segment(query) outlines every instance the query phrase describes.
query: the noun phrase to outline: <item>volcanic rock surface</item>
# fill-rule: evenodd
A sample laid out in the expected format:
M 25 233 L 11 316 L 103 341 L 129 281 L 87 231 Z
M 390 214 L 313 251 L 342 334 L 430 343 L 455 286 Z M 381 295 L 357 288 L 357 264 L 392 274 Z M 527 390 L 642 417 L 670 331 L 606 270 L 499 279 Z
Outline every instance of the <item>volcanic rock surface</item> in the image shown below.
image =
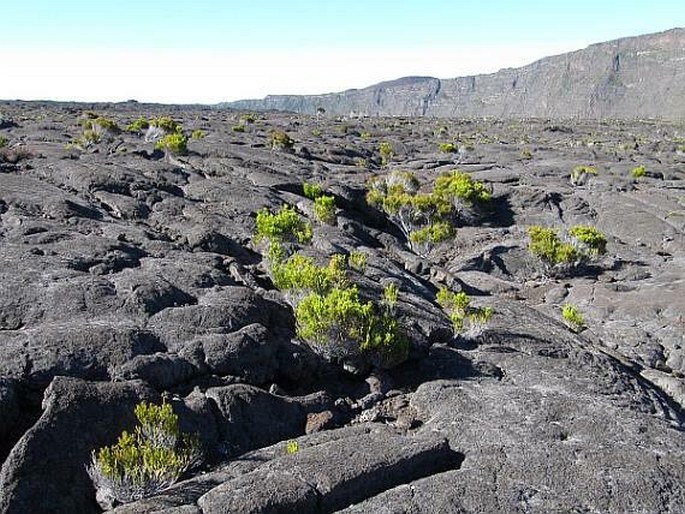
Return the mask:
M 204 467 L 158 496 L 116 507 L 117 513 L 373 513 L 685 513 L 685 126 L 662 122 L 383 118 L 356 120 L 281 114 L 258 115 L 239 132 L 241 112 L 134 104 L 92 105 L 5 102 L 0 105 L 1 135 L 9 141 L 0 158 L 0 513 L 100 513 L 86 469 L 92 451 L 115 441 L 122 430 L 133 427 L 133 406 L 141 400 L 170 401 L 185 431 L 198 433 L 207 451 Z M 367 268 L 350 276 L 365 297 L 376 298 L 389 281 L 399 284 L 398 318 L 411 338 L 410 360 L 395 368 L 355 374 L 323 359 L 295 336 L 294 310 L 272 283 L 254 235 L 256 212 L 264 207 L 274 210 L 288 202 L 314 224 L 314 238 L 306 252 L 324 262 L 334 253 L 365 252 Z M 412 253 L 398 228 L 364 200 L 369 178 L 396 170 L 412 171 L 426 187 L 443 171 L 464 170 L 492 189 L 491 203 L 476 222 L 457 227 L 455 238 L 435 246 L 425 258 Z M 546 277 L 528 250 L 528 225 L 560 227 L 593 224 L 608 236 L 607 253 L 590 266 L 568 276 Z M 207 137 L 190 140 L 188 156 L 166 157 L 138 134 L 124 132 L 85 150 L 65 146 L 80 136 L 87 109 L 125 126 L 140 116 L 172 115 L 189 132 L 200 128 Z M 495 314 L 479 337 L 453 336 L 449 318 L 434 299 L 442 285 L 471 294 L 474 304 L 493 307 Z M 338 209 L 335 224 L 319 223 L 302 186 L 306 180 L 334 195 Z M 571 302 L 584 314 L 587 329 L 575 334 L 562 321 L 560 307 Z M 270 134 L 284 129 L 296 141 L 292 151 L 272 150 Z M 568 177 L 577 165 L 595 166 L 597 174 L 574 187 Z M 394 153 L 388 166 L 381 166 L 380 142 L 390 142 Z M 635 179 L 629 171 L 642 164 L 647 174 Z M 455 153 L 440 152 L 443 142 L 454 142 Z
M 563 117 L 631 119 L 649 117 L 682 121 L 685 115 L 685 29 L 678 28 L 667 31 L 594 44 L 584 49 L 542 59 L 520 68 L 506 68 L 495 73 L 445 79 L 429 77 L 408 77 L 341 92 L 316 95 L 270 95 L 263 99 L 230 102 L 223 105 L 240 109 L 257 110 L 277 110 L 313 114 L 323 108 L 330 114 L 347 115 L 354 113 L 371 116 L 412 116 L 471 117 L 493 116 L 499 118 L 534 117 Z

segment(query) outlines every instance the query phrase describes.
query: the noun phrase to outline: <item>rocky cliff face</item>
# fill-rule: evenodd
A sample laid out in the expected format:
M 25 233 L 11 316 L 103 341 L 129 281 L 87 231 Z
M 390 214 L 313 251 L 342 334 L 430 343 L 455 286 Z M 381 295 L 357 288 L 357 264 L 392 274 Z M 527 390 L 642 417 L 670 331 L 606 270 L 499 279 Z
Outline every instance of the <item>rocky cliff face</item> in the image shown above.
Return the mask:
M 250 110 L 284 110 L 311 114 L 321 107 L 331 114 L 346 115 L 352 112 L 372 116 L 402 116 L 475 117 L 616 118 L 628 119 L 653 117 L 667 119 L 682 119 L 685 115 L 685 29 L 679 28 L 660 33 L 620 39 L 592 45 L 585 49 L 542 59 L 524 67 L 500 70 L 496 73 L 443 80 L 429 77 L 411 77 L 383 83 L 362 89 L 322 95 L 301 96 L 283 95 L 268 96 L 262 100 L 246 100 L 221 105 Z

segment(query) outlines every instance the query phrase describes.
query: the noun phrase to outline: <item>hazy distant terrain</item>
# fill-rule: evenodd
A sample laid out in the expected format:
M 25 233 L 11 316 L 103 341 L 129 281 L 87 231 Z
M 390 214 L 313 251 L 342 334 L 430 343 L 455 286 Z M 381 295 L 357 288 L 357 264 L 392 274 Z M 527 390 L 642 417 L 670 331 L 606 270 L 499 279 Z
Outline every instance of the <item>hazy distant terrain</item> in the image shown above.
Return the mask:
M 252 110 L 280 110 L 312 114 L 322 107 L 329 114 L 346 115 L 353 113 L 372 116 L 397 116 L 477 117 L 610 118 L 630 119 L 644 118 L 685 119 L 685 29 L 677 28 L 664 32 L 620 39 L 592 45 L 582 50 L 546 58 L 520 68 L 501 70 L 497 73 L 446 79 L 427 77 L 408 77 L 378 84 L 363 89 L 318 95 L 270 95 L 263 99 L 228 102 L 221 106 Z

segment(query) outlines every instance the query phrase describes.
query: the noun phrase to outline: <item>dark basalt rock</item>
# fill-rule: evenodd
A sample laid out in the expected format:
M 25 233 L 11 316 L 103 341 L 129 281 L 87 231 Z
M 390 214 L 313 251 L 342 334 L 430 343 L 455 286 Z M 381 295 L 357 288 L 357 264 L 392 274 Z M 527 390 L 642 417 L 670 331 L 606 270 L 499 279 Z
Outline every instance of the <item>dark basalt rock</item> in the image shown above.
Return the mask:
M 66 151 L 64 145 L 78 134 L 76 105 L 11 103 L 1 105 L 0 118 L 22 119 L 21 125 L 2 129 L 11 144 L 21 140 L 33 153 L 0 175 L 0 513 L 99 512 L 85 468 L 91 453 L 133 425 L 133 406 L 142 399 L 170 401 L 185 432 L 198 432 L 207 450 L 206 467 L 158 496 L 115 509 L 119 513 L 308 512 L 656 512 L 685 512 L 684 436 L 685 362 L 683 331 L 685 257 L 681 126 L 662 122 L 446 119 L 414 118 L 333 119 L 280 114 L 261 115 L 243 134 L 230 131 L 241 114 L 209 108 L 178 108 L 128 104 L 89 107 L 123 125 L 141 116 L 173 115 L 188 129 L 201 128 L 212 136 L 190 143 L 192 154 L 175 160 L 147 158 L 152 146 L 129 132 L 94 152 Z M 334 253 L 365 252 L 366 269 L 349 271 L 363 298 L 377 301 L 388 282 L 400 286 L 396 314 L 411 342 L 408 361 L 394 369 L 356 376 L 319 356 L 323 350 L 297 340 L 293 308 L 271 282 L 268 267 L 252 237 L 259 208 L 278 209 L 284 202 L 295 206 L 314 225 L 314 241 L 303 250 L 323 264 Z M 492 188 L 493 205 L 458 225 L 454 239 L 436 245 L 424 258 L 410 252 L 402 232 L 363 199 L 369 178 L 388 171 L 377 168 L 379 142 L 391 140 L 395 153 L 387 169 L 412 170 L 426 186 L 444 171 L 463 169 Z M 567 275 L 551 276 L 528 252 L 527 226 L 595 225 L 608 236 L 607 255 Z M 453 336 L 449 319 L 434 299 L 442 285 L 470 294 L 474 304 L 494 307 L 494 317 L 479 337 Z M 319 223 L 301 185 L 316 182 L 336 198 L 337 221 L 329 226 Z M 581 309 L 588 329 L 574 335 L 561 321 L 560 307 L 568 301 Z M 286 130 L 304 152 L 271 152 L 268 137 L 273 129 Z M 598 169 L 582 186 L 571 186 L 569 172 L 582 163 Z M 387 84 L 391 88 L 421 89 L 425 80 Z M 463 151 L 441 154 L 439 143 L 450 140 Z M 629 170 L 644 164 L 648 175 L 635 181 Z

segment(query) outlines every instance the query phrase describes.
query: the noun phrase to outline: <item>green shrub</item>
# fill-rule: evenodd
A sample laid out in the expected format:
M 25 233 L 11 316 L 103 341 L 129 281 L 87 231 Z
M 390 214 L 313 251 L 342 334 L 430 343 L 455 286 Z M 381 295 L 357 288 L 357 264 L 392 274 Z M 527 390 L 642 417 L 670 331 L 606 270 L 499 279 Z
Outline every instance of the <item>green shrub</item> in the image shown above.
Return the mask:
M 202 452 L 198 437 L 181 434 L 178 423 L 178 418 L 167 402 L 160 406 L 142 402 L 135 407 L 135 413 L 138 423 L 133 433 L 123 432 L 115 444 L 93 452 L 91 462 L 87 469 L 89 475 L 98 491 L 98 496 L 113 504 L 117 502 L 126 503 L 154 495 L 174 484 L 187 471 L 201 462 Z
M 452 235 L 451 225 L 447 220 L 452 211 L 452 205 L 442 197 L 432 193 L 419 193 L 419 182 L 414 175 L 408 172 L 394 171 L 385 177 L 379 177 L 370 182 L 366 199 L 369 204 L 381 208 L 400 229 L 405 236 L 411 249 L 419 254 L 424 256 L 429 252 L 432 245 L 445 239 Z
M 235 132 L 240 133 L 244 133 L 245 131 L 245 125 L 241 124 L 237 124 L 239 125 L 232 126 L 232 131 Z
M 179 133 L 183 131 L 182 125 L 174 120 L 170 117 L 159 117 L 153 119 L 149 121 L 149 126 L 156 127 L 162 130 L 167 134 Z
M 0 148 L 4 148 L 6 145 L 7 147 L 8 139 L 3 136 L 0 136 Z
M 491 194 L 482 182 L 476 181 L 467 173 L 455 169 L 454 171 L 441 174 L 436 180 L 434 190 L 435 194 L 447 201 L 451 201 L 458 210 L 460 208 L 460 204 L 464 203 L 471 206 L 488 202 L 491 200 Z
M 566 242 L 560 238 L 559 233 L 556 229 L 537 226 L 531 226 L 528 230 L 530 239 L 529 246 L 530 253 L 539 258 L 551 271 L 564 272 L 586 261 L 604 254 L 606 250 L 607 239 L 599 230 L 590 226 L 577 225 L 571 227 L 565 235 Z
M 348 263 L 350 267 L 362 273 L 365 269 L 367 264 L 367 254 L 363 252 L 357 251 L 351 251 L 348 257 Z
M 168 133 L 155 143 L 155 148 L 158 149 L 163 150 L 168 153 L 174 155 L 186 155 L 188 152 L 187 144 L 188 140 L 186 136 L 181 132 L 175 132 L 171 133 Z
M 195 129 L 191 134 L 191 139 L 195 140 L 199 140 L 205 138 L 206 134 L 203 130 L 199 129 Z
M 439 148 L 442 153 L 453 153 L 457 152 L 457 148 L 455 144 L 450 142 L 444 142 L 439 144 Z
M 569 228 L 569 234 L 587 248 L 589 255 L 596 256 L 606 253 L 606 248 L 607 240 L 604 234 L 594 227 L 581 225 L 577 225 Z
M 291 150 L 294 145 L 294 141 L 285 131 L 279 130 L 274 130 L 271 135 L 271 139 L 272 149 L 277 150 Z
M 520 158 L 523 160 L 529 160 L 533 158 L 533 154 L 531 150 L 527 148 L 523 148 L 520 153 Z
M 563 242 L 559 238 L 558 232 L 555 229 L 538 226 L 531 226 L 528 230 L 530 239 L 529 248 L 530 252 L 552 266 L 557 265 L 571 264 L 579 259 L 580 254 L 572 244 Z
M 393 148 L 391 143 L 386 141 L 387 142 L 381 142 L 379 149 L 381 158 L 381 162 L 383 166 L 387 166 L 390 162 L 394 154 Z
M 242 124 L 250 124 L 255 122 L 256 121 L 256 117 L 255 115 L 250 113 L 246 113 L 246 114 L 241 115 L 239 119 Z
M 336 214 L 335 197 L 328 195 L 320 195 L 314 201 L 314 211 L 318 220 L 327 224 L 335 224 L 336 218 Z
M 630 174 L 633 179 L 637 179 L 645 177 L 647 173 L 645 166 L 641 165 L 634 168 L 630 171 Z
M 575 306 L 571 304 L 565 304 L 562 308 L 562 316 L 566 323 L 574 332 L 578 332 L 582 331 L 585 327 L 585 322 L 583 317 L 579 310 Z
M 588 179 L 591 175 L 597 175 L 597 171 L 595 167 L 589 166 L 579 165 L 574 168 L 571 173 L 570 178 L 571 184 L 575 186 L 584 184 Z
M 277 213 L 273 214 L 266 208 L 259 211 L 256 218 L 256 238 L 257 242 L 265 238 L 270 242 L 292 242 L 307 243 L 312 240 L 313 232 L 311 224 L 302 219 L 294 208 L 284 204 Z
M 322 130 L 318 129 L 312 129 L 311 132 L 312 136 L 316 137 L 320 137 L 322 134 Z
M 284 261 L 275 261 L 271 264 L 274 284 L 280 291 L 305 291 L 323 294 L 335 287 L 344 287 L 347 283 L 345 268 L 345 258 L 341 255 L 334 255 L 330 260 L 327 266 L 320 267 L 316 265 L 313 258 L 296 253 Z
M 297 331 L 299 337 L 316 347 L 330 358 L 344 360 L 360 353 L 364 355 L 378 367 L 389 368 L 407 359 L 409 346 L 396 318 L 387 313 L 379 314 L 372 302 L 361 300 L 356 287 L 343 288 L 334 288 L 326 294 L 311 293 L 300 302 L 296 309 Z
M 370 139 L 372 136 L 372 134 L 371 133 L 367 131 L 363 131 L 360 135 L 361 139 L 366 140 Z
M 321 187 L 317 184 L 305 182 L 303 184 L 303 190 L 304 196 L 313 200 L 319 197 L 322 193 Z
M 139 118 L 135 120 L 126 127 L 129 132 L 140 133 L 149 128 L 150 124 L 148 120 L 144 116 L 140 116 Z
M 470 305 L 471 301 L 468 295 L 464 292 L 456 292 L 451 291 L 445 287 L 441 287 L 436 296 L 436 301 L 448 314 L 452 322 L 454 331 L 458 334 L 465 333 L 469 336 L 474 337 L 481 333 L 494 312 L 491 307 L 474 307 Z

